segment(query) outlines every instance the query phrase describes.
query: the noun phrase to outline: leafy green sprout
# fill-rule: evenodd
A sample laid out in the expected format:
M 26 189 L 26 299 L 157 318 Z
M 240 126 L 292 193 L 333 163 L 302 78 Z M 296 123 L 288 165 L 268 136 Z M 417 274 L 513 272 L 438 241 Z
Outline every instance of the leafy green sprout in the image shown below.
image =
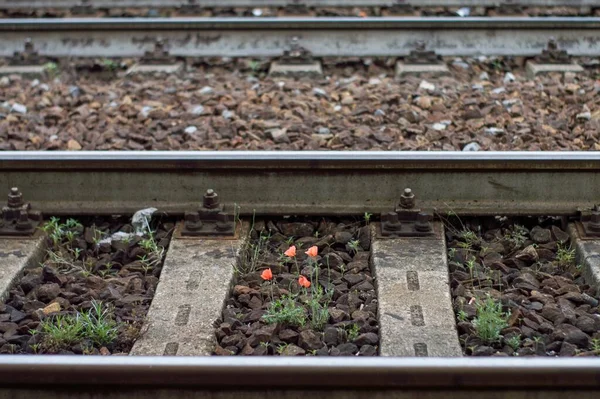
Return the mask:
M 278 354 L 282 354 L 289 345 L 290 344 L 280 344 L 277 348 L 276 350 Z
M 58 64 L 54 62 L 49 62 L 43 65 L 43 67 L 44 71 L 51 76 L 55 76 L 58 74 L 59 70 Z
M 108 59 L 103 59 L 101 64 L 104 69 L 112 72 L 116 71 L 119 67 L 119 65 L 116 61 Z
M 488 296 L 485 301 L 478 301 L 476 304 L 477 316 L 474 318 L 472 323 L 475 328 L 476 335 L 485 342 L 490 343 L 498 341 L 500 337 L 502 329 L 508 326 L 508 319 L 510 316 L 510 312 L 503 312 L 501 303 L 496 301 L 490 296 Z
M 468 316 L 466 312 L 463 310 L 459 310 L 457 314 L 457 319 L 462 322 L 466 321 L 468 320 Z
M 348 340 L 350 341 L 354 341 L 358 336 L 360 331 L 360 327 L 355 323 L 347 327 L 348 329 L 347 334 L 348 332 Z
M 600 338 L 595 338 L 591 340 L 591 346 L 593 351 L 598 355 L 600 355 Z
M 355 254 L 359 252 L 360 248 L 360 241 L 358 240 L 352 240 L 348 242 L 348 246 L 354 253 Z
M 505 340 L 506 344 L 510 347 L 516 352 L 520 346 L 521 344 L 521 335 L 514 335 L 509 338 Z
M 304 308 L 297 304 L 295 298 L 290 294 L 281 297 L 270 302 L 269 307 L 265 315 L 262 316 L 266 323 L 269 324 L 281 323 L 301 327 L 305 325 L 307 320 Z
M 521 225 L 515 224 L 505 235 L 505 239 L 512 243 L 516 247 L 521 247 L 527 240 L 527 229 Z
M 575 249 L 568 248 L 560 244 L 558 246 L 556 257 L 559 266 L 564 268 L 573 265 L 575 262 Z
M 365 212 L 364 215 L 364 220 L 366 225 L 368 225 L 372 216 L 372 214 L 367 212 Z

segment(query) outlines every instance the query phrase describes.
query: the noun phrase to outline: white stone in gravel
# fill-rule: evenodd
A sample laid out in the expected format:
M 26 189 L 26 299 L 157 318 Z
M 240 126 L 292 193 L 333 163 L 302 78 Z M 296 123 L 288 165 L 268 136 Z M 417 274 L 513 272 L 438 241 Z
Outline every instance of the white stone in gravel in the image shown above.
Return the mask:
M 591 120 L 591 112 L 587 111 L 585 112 L 583 112 L 576 115 L 576 119 L 579 120 Z
M 190 134 L 191 135 L 197 132 L 197 130 L 198 130 L 196 126 L 189 126 L 185 128 L 184 131 L 186 134 Z
M 466 17 L 470 15 L 470 11 L 471 11 L 469 7 L 463 7 L 456 11 L 457 16 L 462 17 Z
M 339 112 L 342 108 L 342 106 L 338 104 L 339 105 L 335 105 L 334 107 L 334 111 Z
M 484 71 L 485 72 L 483 72 L 479 75 L 479 79 L 483 81 L 485 81 L 489 80 L 489 75 L 488 73 Z
M 37 87 L 40 83 L 41 82 L 37 79 L 33 79 L 35 80 L 31 81 L 30 86 L 33 88 Z
M 473 84 L 471 88 L 474 90 L 483 91 L 484 91 L 484 86 L 480 84 Z
M 49 86 L 45 83 L 43 83 L 39 85 L 39 88 L 43 90 L 44 91 L 48 91 L 50 90 Z
M 269 133 L 275 143 L 288 142 L 289 142 L 289 139 L 287 135 L 287 129 L 283 128 L 285 129 L 273 129 L 269 131 Z
M 429 91 L 434 91 L 435 89 L 435 85 L 426 81 L 427 80 L 423 80 L 420 82 L 419 89 L 421 89 Z
M 471 66 L 460 58 L 456 58 L 451 65 L 459 67 L 463 69 L 469 69 L 470 67 Z
M 504 130 L 500 128 L 492 127 L 484 129 L 484 134 L 494 136 L 505 133 L 504 132 Z
M 498 87 L 500 88 L 496 88 L 491 91 L 496 94 L 500 94 L 506 91 L 507 90 L 503 87 Z
M 444 130 L 446 129 L 447 125 L 443 123 L 436 123 L 432 125 L 432 128 L 439 131 Z
M 119 104 L 115 101 L 113 101 L 109 103 L 109 107 L 113 108 L 118 107 Z
M 318 97 L 328 97 L 326 91 L 320 88 L 313 88 L 313 94 L 314 94 Z
M 280 89 L 281 89 L 285 86 L 285 82 L 281 81 L 280 80 L 277 84 Z
M 379 109 L 377 109 L 374 113 L 375 116 L 385 116 L 385 112 L 383 110 Z
M 230 119 L 234 116 L 234 112 L 233 112 L 229 110 L 224 110 L 221 115 L 222 115 L 222 117 L 226 119 Z
M 470 142 L 472 143 L 468 143 L 462 150 L 463 151 L 479 151 L 481 148 L 479 144 L 475 142 Z
M 330 129 L 326 127 L 319 127 L 318 132 L 318 134 L 322 135 L 326 135 L 330 134 Z
M 502 102 L 503 106 L 508 108 L 509 107 L 513 105 L 517 104 L 521 102 L 521 100 L 517 98 L 510 98 L 512 99 L 503 100 Z
M 53 141 L 58 140 L 58 135 L 51 135 L 48 139 L 49 141 Z
M 19 103 L 14 103 L 11 108 L 11 112 L 15 112 L 23 115 L 27 113 L 27 108 L 26 106 Z
M 190 113 L 194 115 L 201 115 L 204 111 L 204 107 L 201 105 L 196 105 L 191 109 Z
M 260 84 L 259 83 L 255 83 L 251 88 L 251 90 L 255 91 L 259 89 L 260 88 Z
M 377 78 L 370 78 L 368 84 L 371 85 L 377 85 L 381 83 L 381 80 Z
M 515 81 L 516 79 L 515 75 L 510 72 L 507 72 L 504 77 L 503 81 L 505 82 L 503 83 L 507 83 Z
M 10 110 L 11 108 L 11 104 L 7 101 L 6 101 L 1 104 L 0 103 L 0 107 L 6 110 Z
M 149 106 L 144 106 L 140 112 L 140 115 L 145 118 L 146 118 L 150 115 L 149 114 L 153 109 L 153 107 Z
M 205 86 L 199 90 L 199 94 L 204 95 L 212 94 L 214 91 L 213 87 Z
M 255 8 L 252 10 L 252 14 L 256 17 L 262 16 L 263 12 L 263 10 L 259 8 Z
M 0 86 L 5 87 L 10 85 L 10 78 L 6 76 L 2 76 L 4 77 L 0 78 Z

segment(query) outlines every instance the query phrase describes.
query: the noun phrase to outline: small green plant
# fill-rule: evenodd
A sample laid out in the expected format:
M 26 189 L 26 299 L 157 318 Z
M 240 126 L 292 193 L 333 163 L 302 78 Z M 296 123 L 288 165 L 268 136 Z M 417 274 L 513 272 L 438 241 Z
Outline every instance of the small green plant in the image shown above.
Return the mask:
M 312 290 L 312 294 L 310 298 L 307 303 L 310 311 L 310 323 L 312 328 L 318 331 L 323 329 L 329 319 L 328 304 L 330 302 L 330 298 L 325 298 L 325 304 L 321 303 L 326 295 L 320 285 L 316 285 L 318 286 Z
M 113 60 L 107 59 L 103 59 L 101 64 L 104 69 L 108 71 L 112 72 L 116 71 L 119 67 L 119 63 Z
M 477 315 L 473 321 L 473 325 L 475 328 L 476 335 L 485 342 L 488 343 L 496 342 L 500 337 L 500 333 L 502 329 L 508 326 L 508 319 L 510 316 L 510 312 L 503 312 L 501 303 L 497 302 L 489 295 L 484 302 L 478 301 L 476 304 Z
M 521 344 L 521 335 L 514 335 L 509 338 L 505 340 L 506 344 L 510 347 L 515 351 L 517 351 Z
M 557 249 L 556 260 L 559 267 L 565 268 L 574 265 L 575 261 L 575 249 L 568 248 L 560 244 L 559 244 Z
M 527 240 L 527 235 L 528 233 L 526 228 L 520 225 L 514 224 L 512 228 L 508 230 L 504 237 L 508 241 L 513 244 L 514 248 L 518 248 L 524 245 Z
M 365 211 L 364 216 L 365 225 L 368 225 L 370 222 L 370 218 L 371 220 L 372 214 L 370 213 L 366 212 Z
M 347 329 L 348 339 L 350 341 L 354 341 L 358 336 L 360 331 L 360 327 L 355 323 L 354 323 L 349 326 L 347 326 L 348 331 Z
M 596 355 L 600 355 L 600 338 L 595 338 L 591 340 L 591 343 L 592 351 L 594 351 Z
M 471 280 L 473 280 L 474 276 L 475 260 L 473 259 L 469 259 L 465 264 L 469 271 Z
M 251 60 L 248 64 L 253 74 L 255 74 L 259 72 L 260 68 L 260 62 L 255 60 Z
M 459 310 L 457 314 L 457 319 L 462 322 L 466 321 L 468 320 L 468 316 L 466 312 L 463 310 Z
M 352 240 L 348 242 L 348 246 L 350 249 L 350 250 L 354 252 L 354 254 L 358 253 L 360 249 L 360 241 L 358 240 Z
M 112 342 L 117 338 L 118 332 L 118 325 L 113 319 L 111 313 L 108 308 L 103 307 L 102 302 L 92 301 L 92 308 L 86 311 L 77 313 L 73 315 L 58 315 L 43 320 L 40 324 L 40 332 L 44 334 L 43 347 L 51 351 L 56 351 L 73 345 L 84 340 L 90 340 L 94 344 L 98 346 L 106 345 Z
M 53 77 L 57 76 L 59 72 L 59 68 L 57 63 L 53 62 L 49 62 L 45 64 L 44 64 L 43 68 L 46 73 L 51 77 Z
M 278 323 L 282 323 L 300 327 L 306 325 L 306 314 L 304 308 L 298 304 L 292 295 L 285 295 L 280 298 L 276 299 L 271 302 L 266 314 L 262 316 L 266 323 L 271 324 Z
M 282 354 L 289 345 L 290 344 L 280 344 L 277 348 L 276 350 L 278 354 Z

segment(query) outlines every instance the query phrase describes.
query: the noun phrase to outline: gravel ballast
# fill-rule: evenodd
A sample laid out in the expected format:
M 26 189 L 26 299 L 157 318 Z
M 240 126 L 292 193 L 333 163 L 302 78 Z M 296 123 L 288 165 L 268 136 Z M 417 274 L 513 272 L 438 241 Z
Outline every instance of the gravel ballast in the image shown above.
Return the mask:
M 476 356 L 600 356 L 600 309 L 598 299 L 581 275 L 581 266 L 576 264 L 574 252 L 569 246 L 569 236 L 551 219 L 539 221 L 491 221 L 466 225 L 456 224 L 447 231 L 451 288 L 456 315 L 459 336 L 465 355 Z
M 324 77 L 282 78 L 265 76 L 266 63 L 247 60 L 227 60 L 197 66 L 173 76 L 125 76 L 122 71 L 115 72 L 115 63 L 98 62 L 112 70 L 93 74 L 88 68 L 59 67 L 55 78 L 26 78 L 12 75 L 0 78 L 0 150 L 426 150 L 461 151 L 498 150 L 598 150 L 600 118 L 598 73 L 587 59 L 590 68 L 580 75 L 558 74 L 528 78 L 517 60 L 484 59 L 448 59 L 452 77 L 395 77 L 392 61 L 362 59 L 326 62 Z

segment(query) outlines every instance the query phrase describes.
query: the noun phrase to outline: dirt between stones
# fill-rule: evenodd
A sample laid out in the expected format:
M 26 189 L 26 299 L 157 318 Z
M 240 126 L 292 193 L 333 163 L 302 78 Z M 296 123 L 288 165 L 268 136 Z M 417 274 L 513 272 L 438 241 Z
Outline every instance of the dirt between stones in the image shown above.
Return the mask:
M 498 150 L 600 150 L 600 83 L 597 79 L 597 60 L 579 60 L 590 67 L 581 74 L 552 75 L 527 78 L 520 59 L 481 57 L 477 59 L 448 59 L 452 76 L 394 78 L 394 59 L 364 59 L 324 60 L 324 77 L 282 78 L 266 76 L 268 62 L 248 59 L 190 61 L 198 64 L 172 76 L 125 76 L 118 61 L 99 60 L 93 65 L 59 65 L 50 78 L 34 79 L 13 76 L 0 78 L 0 150 L 375 150 Z M 125 60 L 122 65 L 130 65 L 134 60 Z
M 366 221 L 323 219 L 319 221 L 302 219 L 292 220 L 263 220 L 254 224 L 250 240 L 238 265 L 231 291 L 216 330 L 217 345 L 214 355 L 271 355 L 292 356 L 305 355 L 328 356 L 374 356 L 378 354 L 379 331 L 375 285 L 369 263 L 370 231 Z
M 26 270 L 23 276 L 10 291 L 10 295 L 5 303 L 0 303 L 0 354 L 127 354 L 138 336 L 159 280 L 165 249 L 168 245 L 173 223 L 156 221 L 152 223 L 153 233 L 146 232 L 142 235 L 131 234 L 135 229 L 122 217 L 111 218 L 83 218 L 81 223 L 74 219 L 62 220 L 52 218 L 44 228 L 48 235 L 48 254 L 39 267 Z
M 582 277 L 580 271 L 581 266 L 575 263 L 574 251 L 569 246 L 569 235 L 559 228 L 556 220 L 550 218 L 543 220 L 487 220 L 483 222 L 457 223 L 447 230 L 448 254 L 451 276 L 451 287 L 460 340 L 466 355 L 480 356 L 600 356 L 600 309 L 598 299 Z

